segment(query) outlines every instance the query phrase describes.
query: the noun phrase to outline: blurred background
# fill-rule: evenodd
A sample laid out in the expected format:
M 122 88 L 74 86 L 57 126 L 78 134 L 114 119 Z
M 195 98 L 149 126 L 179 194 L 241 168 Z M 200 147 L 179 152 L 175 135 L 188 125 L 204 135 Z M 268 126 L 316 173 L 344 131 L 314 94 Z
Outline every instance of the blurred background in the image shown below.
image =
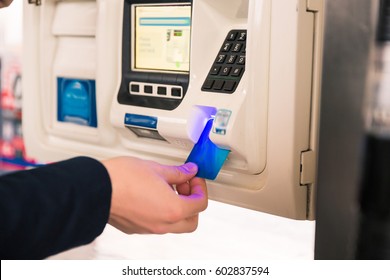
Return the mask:
M 34 164 L 34 161 L 26 155 L 23 140 L 21 121 L 22 115 L 21 101 L 22 97 L 22 27 L 23 23 L 22 18 L 22 1 L 15 1 L 12 5 L 5 9 L 0 9 L 0 91 L 0 173 L 4 172 L 23 169 Z

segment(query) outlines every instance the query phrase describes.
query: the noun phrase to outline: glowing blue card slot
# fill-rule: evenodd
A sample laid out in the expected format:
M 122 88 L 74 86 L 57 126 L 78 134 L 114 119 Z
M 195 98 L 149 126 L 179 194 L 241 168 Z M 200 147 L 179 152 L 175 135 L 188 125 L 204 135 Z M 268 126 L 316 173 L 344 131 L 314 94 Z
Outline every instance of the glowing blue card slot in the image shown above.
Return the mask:
M 141 115 L 127 113 L 126 115 L 125 113 L 125 119 L 124 121 L 126 126 L 133 126 L 147 128 L 152 129 L 156 129 L 157 127 L 157 117 L 156 117 Z
M 212 142 L 209 138 L 209 134 L 213 125 L 213 119 L 210 119 L 207 123 L 198 141 L 193 148 L 186 162 L 191 162 L 196 163 L 198 167 L 198 171 L 197 176 L 203 178 L 213 180 L 216 178 L 224 163 L 227 158 L 230 151 L 225 149 L 220 148 Z

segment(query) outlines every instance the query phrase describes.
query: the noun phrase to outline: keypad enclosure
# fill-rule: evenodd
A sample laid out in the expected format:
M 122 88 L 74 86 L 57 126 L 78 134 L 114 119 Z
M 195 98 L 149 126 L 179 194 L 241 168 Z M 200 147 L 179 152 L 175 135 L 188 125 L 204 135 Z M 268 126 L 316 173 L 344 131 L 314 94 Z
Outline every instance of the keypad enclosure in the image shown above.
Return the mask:
M 247 30 L 230 30 L 221 47 L 202 87 L 202 91 L 215 92 L 231 94 L 235 91 L 245 71 L 246 55 L 246 44 Z

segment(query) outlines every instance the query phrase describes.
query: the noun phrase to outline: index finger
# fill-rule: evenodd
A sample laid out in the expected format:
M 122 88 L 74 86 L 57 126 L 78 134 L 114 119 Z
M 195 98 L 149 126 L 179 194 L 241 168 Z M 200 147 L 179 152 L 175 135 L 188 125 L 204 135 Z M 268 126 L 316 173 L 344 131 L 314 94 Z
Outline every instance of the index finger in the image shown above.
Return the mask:
M 206 181 L 201 178 L 195 177 L 189 181 L 190 191 L 190 195 L 179 195 L 182 200 L 184 213 L 185 217 L 193 216 L 203 211 L 207 208 L 208 204 L 208 197 Z

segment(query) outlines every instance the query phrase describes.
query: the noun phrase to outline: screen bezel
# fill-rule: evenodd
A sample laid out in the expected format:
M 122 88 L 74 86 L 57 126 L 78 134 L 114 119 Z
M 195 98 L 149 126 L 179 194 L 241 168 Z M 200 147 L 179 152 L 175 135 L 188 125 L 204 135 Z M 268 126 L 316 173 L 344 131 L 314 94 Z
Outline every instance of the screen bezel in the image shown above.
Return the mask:
M 137 4 L 148 5 L 191 5 L 191 14 L 193 13 L 192 4 L 192 0 L 178 0 L 174 1 L 170 0 L 124 0 L 122 27 L 122 54 L 121 59 L 122 63 L 121 74 L 121 81 L 117 96 L 117 102 L 122 105 L 151 108 L 171 111 L 177 108 L 184 99 L 189 87 L 191 67 L 188 73 L 163 72 L 149 71 L 138 71 L 132 70 L 132 59 L 131 54 L 133 30 L 131 30 L 132 12 L 131 13 L 132 6 Z M 144 83 L 165 85 L 173 87 L 180 87 L 182 90 L 182 94 L 181 98 L 167 98 L 152 96 L 130 94 L 130 83 Z

